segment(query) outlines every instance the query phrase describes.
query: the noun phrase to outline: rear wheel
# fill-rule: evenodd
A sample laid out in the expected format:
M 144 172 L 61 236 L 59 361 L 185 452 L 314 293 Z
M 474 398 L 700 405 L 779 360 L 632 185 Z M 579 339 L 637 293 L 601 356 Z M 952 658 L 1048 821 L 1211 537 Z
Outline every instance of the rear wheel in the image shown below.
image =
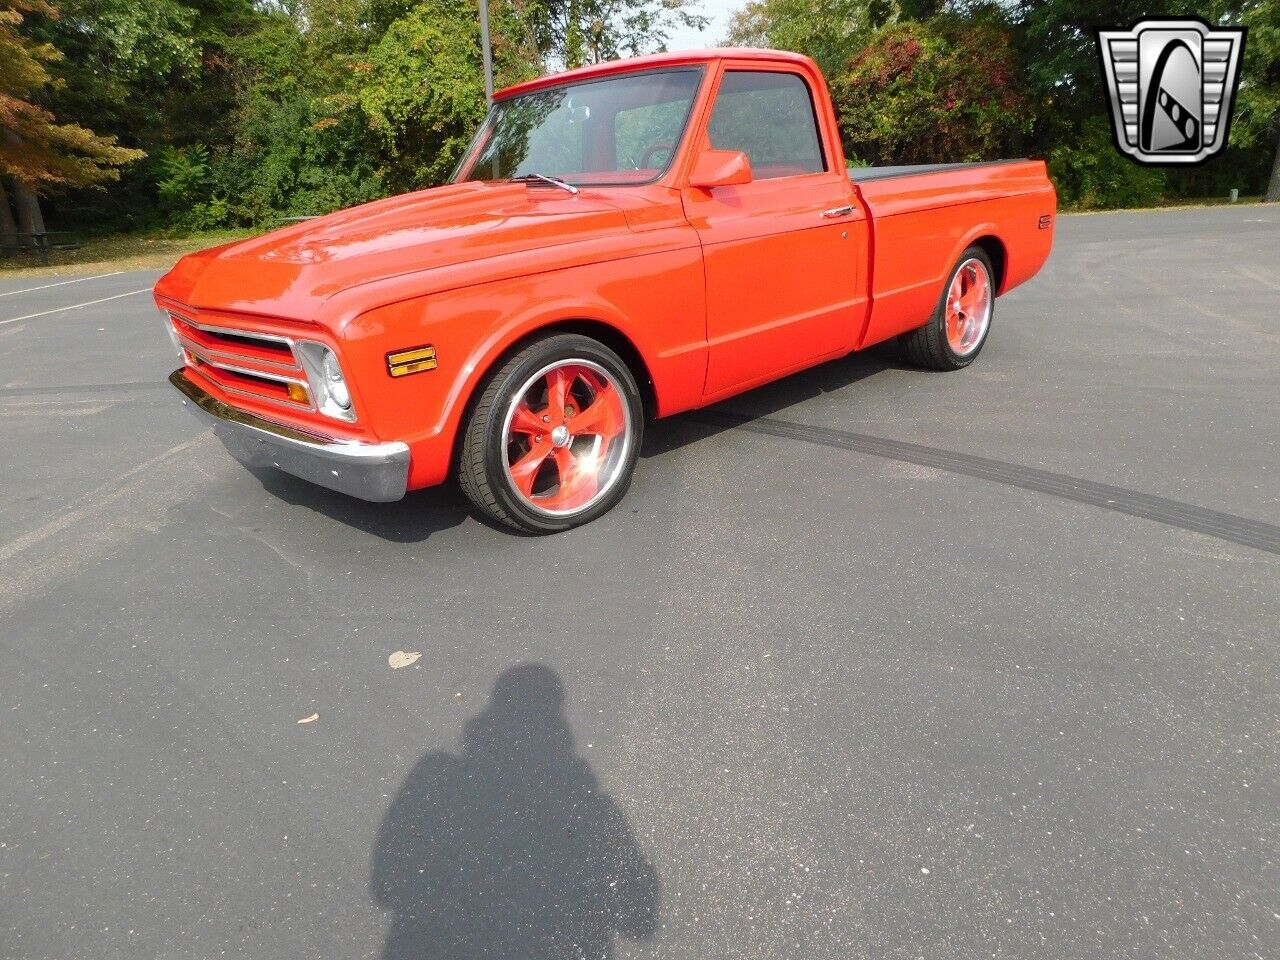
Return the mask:
M 642 405 L 634 379 L 623 361 L 605 345 L 580 335 L 562 334 L 540 339 L 523 348 L 492 374 L 468 418 L 459 457 L 458 474 L 461 487 L 480 511 L 498 522 L 531 533 L 553 533 L 586 523 L 611 509 L 625 494 L 635 467 L 642 431 Z
M 982 248 L 974 246 L 965 251 L 950 276 L 935 313 L 925 325 L 901 336 L 900 340 L 907 358 L 916 365 L 937 370 L 956 370 L 969 365 L 978 355 L 988 335 L 994 310 L 995 288 L 990 260 Z

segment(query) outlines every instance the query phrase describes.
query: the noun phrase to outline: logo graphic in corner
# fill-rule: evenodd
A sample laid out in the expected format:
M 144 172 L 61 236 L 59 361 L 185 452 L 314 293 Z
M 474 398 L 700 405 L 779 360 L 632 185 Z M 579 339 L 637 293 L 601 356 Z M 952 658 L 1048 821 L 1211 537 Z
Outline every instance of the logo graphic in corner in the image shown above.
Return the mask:
M 1098 30 L 1097 41 L 1104 76 L 1110 95 L 1112 127 L 1118 149 L 1143 165 L 1196 165 L 1219 154 L 1226 146 L 1233 102 L 1240 78 L 1239 68 L 1245 39 L 1245 27 L 1214 28 L 1202 20 L 1153 18 L 1138 22 L 1128 30 Z

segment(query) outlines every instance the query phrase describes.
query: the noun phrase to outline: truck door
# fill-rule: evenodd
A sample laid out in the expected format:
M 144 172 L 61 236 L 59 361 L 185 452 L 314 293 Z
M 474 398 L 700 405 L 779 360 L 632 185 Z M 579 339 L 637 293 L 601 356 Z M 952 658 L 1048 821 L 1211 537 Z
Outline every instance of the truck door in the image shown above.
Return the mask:
M 835 167 L 823 138 L 808 81 L 784 65 L 772 69 L 758 64 L 723 70 L 701 147 L 744 152 L 752 165 L 752 182 L 709 189 L 685 187 L 684 208 L 703 245 L 707 296 L 709 354 L 706 396 L 780 375 L 827 356 L 853 349 L 866 306 L 859 279 L 866 252 L 867 223 L 845 171 Z

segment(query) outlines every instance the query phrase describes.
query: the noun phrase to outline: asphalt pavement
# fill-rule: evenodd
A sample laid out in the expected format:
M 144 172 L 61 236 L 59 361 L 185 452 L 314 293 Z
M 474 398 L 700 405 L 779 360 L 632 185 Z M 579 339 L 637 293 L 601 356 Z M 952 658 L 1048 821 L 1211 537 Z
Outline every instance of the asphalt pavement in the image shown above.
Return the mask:
M 590 526 L 549 539 L 513 536 L 477 522 L 451 486 L 377 506 L 241 467 L 183 409 L 165 379 L 176 359 L 147 293 L 155 272 L 0 280 L 0 956 L 20 958 L 689 958 L 1259 958 L 1280 956 L 1280 627 L 1280 205 L 1061 218 L 1053 257 L 1040 277 L 998 302 L 991 338 L 976 364 L 961 373 L 923 373 L 879 348 L 649 428 L 635 484 L 620 508 Z M 401 670 L 387 663 L 396 650 L 422 655 Z

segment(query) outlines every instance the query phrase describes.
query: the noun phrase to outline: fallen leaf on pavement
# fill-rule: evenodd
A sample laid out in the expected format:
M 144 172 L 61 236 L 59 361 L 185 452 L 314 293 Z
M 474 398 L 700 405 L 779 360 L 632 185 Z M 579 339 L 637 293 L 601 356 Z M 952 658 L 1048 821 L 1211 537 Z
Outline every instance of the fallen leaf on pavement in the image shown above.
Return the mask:
M 407 652 L 399 649 L 388 657 L 389 666 L 393 669 L 400 669 L 411 665 L 417 661 L 421 656 L 421 652 Z

